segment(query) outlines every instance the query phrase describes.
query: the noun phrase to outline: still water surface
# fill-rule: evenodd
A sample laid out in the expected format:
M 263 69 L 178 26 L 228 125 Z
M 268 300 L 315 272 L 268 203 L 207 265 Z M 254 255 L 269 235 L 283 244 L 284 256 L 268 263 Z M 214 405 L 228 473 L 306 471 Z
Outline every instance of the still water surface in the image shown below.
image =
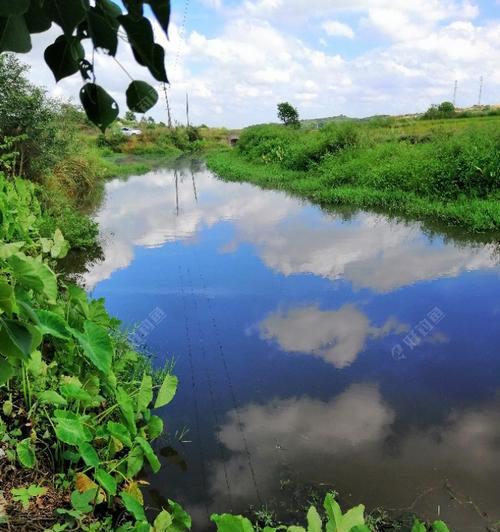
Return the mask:
M 398 512 L 411 509 L 430 519 L 439 515 L 458 530 L 481 530 L 500 518 L 500 275 L 498 243 L 469 243 L 424 232 L 419 224 L 398 222 L 371 213 L 329 213 L 282 193 L 262 190 L 250 185 L 221 182 L 194 160 L 142 176 L 108 182 L 104 202 L 98 213 L 105 260 L 89 266 L 84 279 L 93 297 L 105 297 L 108 309 L 128 326 L 141 325 L 135 337 L 156 356 L 157 366 L 174 356 L 181 387 L 173 403 L 162 411 L 170 435 L 158 444 L 163 466 L 159 475 L 151 477 L 147 495 L 150 505 L 159 507 L 166 497 L 180 501 L 194 516 L 194 531 L 207 529 L 210 512 L 242 511 L 267 505 L 286 518 L 316 492 L 337 489 L 344 507 L 364 502 L 370 509 L 380 505 Z

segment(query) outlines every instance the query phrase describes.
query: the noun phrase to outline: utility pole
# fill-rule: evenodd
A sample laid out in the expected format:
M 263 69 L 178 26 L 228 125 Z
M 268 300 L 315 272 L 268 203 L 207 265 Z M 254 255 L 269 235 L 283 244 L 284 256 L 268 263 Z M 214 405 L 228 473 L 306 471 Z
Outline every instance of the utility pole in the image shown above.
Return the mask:
M 481 76 L 480 79 L 479 95 L 478 100 L 478 106 L 482 105 L 481 104 L 483 88 L 483 76 Z
M 189 114 L 189 102 L 188 93 L 186 93 L 186 111 L 187 127 L 191 126 L 190 125 Z
M 454 87 L 453 101 L 453 105 L 456 106 L 457 91 L 458 85 L 458 80 L 455 80 Z
M 167 87 L 166 83 L 163 83 L 164 94 L 165 98 L 167 112 L 168 128 L 172 128 L 172 124 L 170 108 L 168 96 Z

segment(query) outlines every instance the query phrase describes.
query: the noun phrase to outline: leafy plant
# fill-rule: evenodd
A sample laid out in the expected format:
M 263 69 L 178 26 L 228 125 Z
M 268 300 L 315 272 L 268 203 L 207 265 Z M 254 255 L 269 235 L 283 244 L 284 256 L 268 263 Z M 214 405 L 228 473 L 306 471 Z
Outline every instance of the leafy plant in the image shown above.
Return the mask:
M 0 52 L 28 53 L 32 48 L 31 35 L 48 31 L 53 23 L 57 24 L 62 32 L 45 50 L 44 59 L 57 81 L 79 72 L 84 82 L 80 92 L 80 99 L 89 119 L 103 131 L 115 120 L 119 112 L 117 103 L 102 87 L 95 83 L 94 61 L 87 59 L 83 42 L 89 40 L 93 51 L 101 50 L 114 58 L 117 51 L 119 30 L 124 31 L 137 63 L 147 68 L 156 81 L 168 83 L 165 67 L 165 52 L 162 46 L 155 41 L 151 21 L 144 14 L 144 6 L 148 6 L 159 24 L 167 35 L 170 16 L 170 0 L 125 0 L 126 12 L 117 4 L 109 0 L 98 0 L 94 3 L 77 0 L 19 0 L 15 2 L 2 2 L 0 6 Z M 127 90 L 127 103 L 131 111 L 146 112 L 157 102 L 158 96 L 155 89 L 145 82 L 133 80 Z
M 15 488 L 11 489 L 12 496 L 13 502 L 20 502 L 25 510 L 29 507 L 31 499 L 38 497 L 45 494 L 47 492 L 47 488 L 34 485 L 30 485 L 29 487 L 25 488 Z

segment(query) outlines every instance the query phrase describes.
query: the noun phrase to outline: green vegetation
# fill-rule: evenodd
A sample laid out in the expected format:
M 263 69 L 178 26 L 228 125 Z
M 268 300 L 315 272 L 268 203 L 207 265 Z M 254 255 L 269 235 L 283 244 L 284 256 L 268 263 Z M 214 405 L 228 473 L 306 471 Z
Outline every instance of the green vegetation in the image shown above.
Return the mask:
M 58 228 L 50 239 L 40 236 L 40 222 L 46 214 L 36 196 L 36 187 L 28 181 L 18 178 L 10 179 L 0 173 L 0 209 L 2 216 L 0 239 L 0 400 L 2 407 L 0 418 L 0 448 L 11 469 L 9 480 L 4 482 L 0 519 L 17 529 L 24 529 L 30 521 L 35 507 L 31 503 L 34 498 L 53 512 L 42 519 L 45 529 L 57 524 L 91 530 L 150 530 L 142 506 L 143 500 L 137 476 L 146 461 L 154 472 L 161 466 L 150 443 L 163 433 L 163 421 L 152 411 L 166 405 L 174 398 L 178 380 L 167 367 L 164 371 L 153 371 L 151 362 L 133 349 L 119 328 L 119 322 L 106 313 L 103 300 L 89 300 L 81 288 L 65 282 L 54 273 L 55 262 L 66 255 L 69 245 Z M 188 523 L 188 519 L 180 507 L 171 501 L 165 501 L 165 508 L 156 519 L 155 530 L 170 530 L 174 520 L 179 531 L 189 528 L 176 522 Z
M 343 513 L 333 493 L 327 493 L 323 505 L 324 515 L 322 516 L 314 505 L 310 506 L 306 516 L 307 528 L 296 525 L 289 526 L 281 524 L 275 525 L 273 518 L 267 515 L 263 527 L 258 524 L 254 526 L 248 518 L 228 514 L 212 515 L 211 520 L 217 525 L 217 529 L 221 532 L 275 532 L 279 531 L 294 532 L 331 532 L 369 532 L 373 530 L 379 530 L 375 523 L 370 522 L 370 518 L 364 515 L 365 506 L 359 505 Z M 428 525 L 414 518 L 407 529 L 413 532 L 449 532 L 448 526 L 442 521 L 438 520 Z M 400 528 L 391 527 L 392 531 Z
M 475 232 L 496 231 L 500 229 L 500 119 L 495 116 L 470 119 L 446 119 L 437 121 L 380 119 L 364 123 L 345 122 L 329 124 L 318 130 L 296 130 L 274 125 L 255 126 L 244 130 L 236 150 L 219 152 L 208 156 L 208 165 L 224 179 L 245 180 L 270 188 L 284 189 L 326 206 L 347 205 L 368 209 L 383 210 L 389 213 L 462 227 Z

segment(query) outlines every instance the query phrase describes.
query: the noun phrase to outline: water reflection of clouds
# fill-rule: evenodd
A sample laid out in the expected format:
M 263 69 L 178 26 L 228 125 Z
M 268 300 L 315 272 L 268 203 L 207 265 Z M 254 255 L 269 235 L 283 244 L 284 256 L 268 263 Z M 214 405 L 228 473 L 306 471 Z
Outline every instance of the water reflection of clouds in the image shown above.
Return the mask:
M 498 514 L 496 496 L 491 490 L 500 472 L 500 404 L 497 398 L 487 404 L 468 409 L 454 411 L 447 415 L 442 424 L 416 428 L 398 435 L 394 432 L 397 409 L 385 401 L 377 386 L 370 384 L 353 384 L 338 396 L 326 402 L 306 397 L 273 400 L 266 404 L 250 404 L 239 409 L 239 413 L 230 412 L 219 432 L 219 438 L 231 454 L 225 465 L 215 460 L 211 467 L 210 493 L 216 501 L 225 491 L 224 467 L 232 479 L 239 479 L 232 486 L 234 497 L 249 501 L 255 496 L 249 477 L 246 448 L 241 436 L 242 428 L 245 434 L 258 486 L 263 493 L 275 493 L 283 476 L 292 471 L 302 485 L 329 481 L 346 489 L 353 483 L 359 488 L 359 478 L 363 479 L 368 504 L 377 504 L 386 499 L 395 504 L 407 505 L 425 488 L 449 483 L 458 493 L 465 493 L 473 500 L 481 498 L 484 510 Z
M 279 311 L 270 315 L 259 324 L 260 335 L 263 339 L 275 341 L 284 352 L 310 354 L 320 358 L 338 368 L 350 366 L 364 349 L 368 339 L 378 338 L 407 331 L 410 327 L 400 323 L 394 318 L 389 318 L 382 327 L 377 327 L 371 324 L 367 316 L 353 305 L 347 304 L 337 310 L 322 310 L 315 306 L 306 306 L 290 309 L 286 312 Z
M 219 434 L 220 441 L 232 453 L 226 467 L 230 479 L 241 479 L 232 486 L 233 496 L 251 499 L 253 486 L 244 479 L 247 466 L 246 444 L 250 450 L 252 465 L 255 470 L 258 485 L 265 491 L 278 480 L 277 469 L 281 465 L 280 452 L 297 472 L 309 466 L 312 460 L 320 462 L 326 458 L 339 457 L 356 449 L 366 448 L 384 439 L 388 435 L 395 413 L 385 404 L 377 387 L 369 384 L 354 384 L 338 396 L 327 402 L 305 397 L 285 399 L 276 399 L 265 405 L 251 404 L 240 409 L 238 414 L 229 411 L 227 422 L 221 427 Z M 212 469 L 212 495 L 225 492 L 224 468 L 217 462 Z M 242 440 L 240 422 L 246 435 L 247 443 Z
M 333 280 L 344 277 L 358 287 L 366 287 L 383 293 L 417 281 L 456 275 L 463 271 L 492 267 L 496 262 L 489 246 L 430 245 L 416 225 L 399 224 L 379 215 L 358 214 L 352 222 L 342 223 L 338 216 L 313 214 L 298 201 L 280 193 L 261 190 L 251 186 L 217 181 L 206 171 L 195 174 L 198 200 L 195 196 L 190 172 L 178 175 L 178 216 L 174 173 L 169 169 L 126 180 L 115 180 L 108 184 L 105 204 L 97 216 L 104 239 L 105 260 L 93 267 L 85 279 L 88 286 L 93 287 L 100 281 L 109 278 L 114 271 L 126 267 L 134 258 L 133 246 L 156 247 L 170 241 L 191 239 L 204 227 L 210 227 L 222 221 L 232 221 L 235 231 L 234 239 L 221 246 L 219 252 L 236 253 L 239 244 L 248 242 L 254 245 L 259 255 L 268 267 L 285 275 L 309 273 Z

